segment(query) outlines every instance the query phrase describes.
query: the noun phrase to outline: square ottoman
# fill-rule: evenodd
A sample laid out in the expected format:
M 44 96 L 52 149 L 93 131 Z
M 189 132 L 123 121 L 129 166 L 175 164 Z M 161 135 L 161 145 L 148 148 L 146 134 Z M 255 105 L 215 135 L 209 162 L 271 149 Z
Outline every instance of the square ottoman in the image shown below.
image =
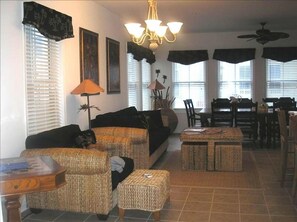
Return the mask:
M 118 198 L 119 216 L 122 221 L 125 213 L 125 209 L 135 209 L 153 212 L 154 218 L 156 221 L 160 220 L 160 211 L 163 207 L 165 202 L 170 196 L 170 175 L 168 171 L 164 170 L 136 170 L 131 174 L 122 182 L 118 186 Z

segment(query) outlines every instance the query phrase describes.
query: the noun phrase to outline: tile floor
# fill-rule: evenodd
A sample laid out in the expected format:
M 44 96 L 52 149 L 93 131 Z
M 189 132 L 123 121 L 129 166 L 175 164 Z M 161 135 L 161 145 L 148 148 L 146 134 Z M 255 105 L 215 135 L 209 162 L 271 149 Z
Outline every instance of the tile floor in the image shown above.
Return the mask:
M 214 183 L 214 188 L 198 187 L 186 187 L 172 186 L 171 191 L 170 202 L 166 202 L 164 208 L 161 212 L 161 221 L 184 221 L 207 222 L 297 222 L 297 205 L 293 205 L 290 193 L 290 183 L 286 184 L 286 188 L 280 188 L 276 173 L 278 156 L 279 149 L 253 149 L 249 144 L 244 144 L 244 150 L 250 150 L 254 155 L 261 179 L 263 189 L 228 189 L 216 188 Z M 23 222 L 87 222 L 98 221 L 96 215 L 43 210 L 41 214 L 30 214 L 23 218 Z M 134 221 L 136 222 L 153 221 L 151 213 L 137 210 L 127 210 L 124 221 L 130 222 Z M 180 143 L 177 135 L 173 135 L 170 139 L 169 151 L 180 149 Z M 111 212 L 107 222 L 113 222 L 120 221 L 118 217 L 117 206 Z

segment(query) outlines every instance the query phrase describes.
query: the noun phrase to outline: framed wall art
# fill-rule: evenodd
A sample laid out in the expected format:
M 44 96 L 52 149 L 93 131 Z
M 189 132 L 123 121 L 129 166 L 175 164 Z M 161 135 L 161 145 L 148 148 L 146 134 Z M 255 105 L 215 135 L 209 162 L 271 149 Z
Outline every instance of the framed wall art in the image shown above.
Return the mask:
M 106 38 L 106 42 L 107 68 L 107 93 L 109 94 L 116 93 L 120 93 L 120 54 L 119 56 L 120 50 L 120 44 L 118 41 L 108 38 Z
M 86 79 L 90 79 L 94 82 L 99 85 L 99 66 L 98 45 L 98 34 L 94 32 L 81 28 L 79 28 L 80 48 L 80 66 L 81 82 Z

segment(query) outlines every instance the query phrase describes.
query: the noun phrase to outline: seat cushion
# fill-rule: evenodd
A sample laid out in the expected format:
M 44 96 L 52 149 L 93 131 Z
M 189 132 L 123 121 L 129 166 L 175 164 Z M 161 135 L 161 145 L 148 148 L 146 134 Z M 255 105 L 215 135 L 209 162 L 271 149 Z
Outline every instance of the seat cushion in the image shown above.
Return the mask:
M 120 173 L 117 171 L 112 171 L 112 190 L 116 189 L 119 183 L 121 182 L 133 172 L 134 168 L 134 163 L 133 159 L 125 157 L 120 157 L 124 160 L 125 164 L 123 171 Z

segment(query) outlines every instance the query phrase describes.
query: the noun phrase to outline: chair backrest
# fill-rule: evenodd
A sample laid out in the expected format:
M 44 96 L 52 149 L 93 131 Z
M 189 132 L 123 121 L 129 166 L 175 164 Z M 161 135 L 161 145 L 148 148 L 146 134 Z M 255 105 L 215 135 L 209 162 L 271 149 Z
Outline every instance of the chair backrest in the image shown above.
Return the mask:
M 187 118 L 188 126 L 189 128 L 191 125 L 191 115 L 190 111 L 189 100 L 187 99 L 185 100 L 183 100 L 183 101 L 185 105 Z
M 227 126 L 232 127 L 233 125 L 233 107 L 229 99 L 214 99 L 211 103 L 211 125 L 214 126 Z
M 269 108 L 272 108 L 273 107 L 273 103 L 278 101 L 279 99 L 275 97 L 271 97 L 269 98 L 262 98 L 262 101 L 267 104 Z
M 280 131 L 280 135 L 284 137 L 284 139 L 287 139 L 288 135 L 287 126 L 286 114 L 285 110 L 278 110 L 277 112 L 279 125 Z
M 273 107 L 274 119 L 278 118 L 277 117 L 277 111 L 280 110 L 284 110 L 286 119 L 286 122 L 288 125 L 289 121 L 289 116 L 288 112 L 296 110 L 296 102 L 290 99 L 284 99 L 273 103 Z
M 185 100 L 184 101 L 184 102 L 186 109 L 188 123 L 188 127 L 195 126 L 196 123 L 197 122 L 195 121 L 199 119 L 196 114 L 192 99 L 187 99 Z
M 241 102 L 236 104 L 235 109 L 235 126 L 237 126 L 241 124 L 242 123 L 245 125 L 252 125 L 256 124 L 257 120 L 257 116 L 258 102 L 253 102 L 252 99 L 242 99 L 242 101 Z

